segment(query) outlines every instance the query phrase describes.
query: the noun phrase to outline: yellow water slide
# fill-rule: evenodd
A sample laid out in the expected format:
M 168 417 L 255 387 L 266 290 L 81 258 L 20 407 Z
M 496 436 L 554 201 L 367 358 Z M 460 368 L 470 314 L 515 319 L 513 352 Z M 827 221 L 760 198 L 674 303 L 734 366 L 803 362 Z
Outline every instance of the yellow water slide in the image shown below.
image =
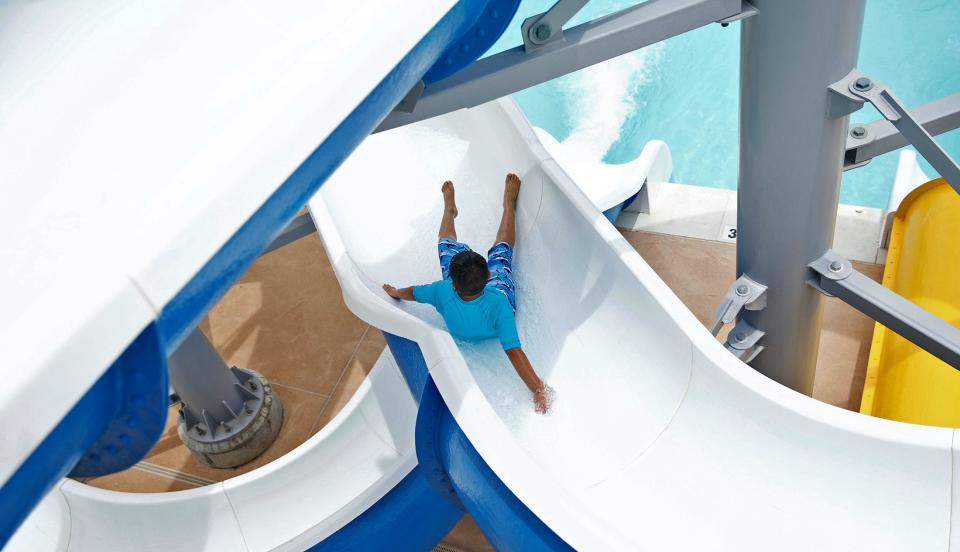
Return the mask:
M 955 326 L 960 328 L 960 197 L 943 178 L 922 185 L 905 197 L 894 215 L 883 281 L 883 285 Z M 913 423 L 960 428 L 960 372 L 878 323 L 874 331 L 861 407 L 861 413 Z

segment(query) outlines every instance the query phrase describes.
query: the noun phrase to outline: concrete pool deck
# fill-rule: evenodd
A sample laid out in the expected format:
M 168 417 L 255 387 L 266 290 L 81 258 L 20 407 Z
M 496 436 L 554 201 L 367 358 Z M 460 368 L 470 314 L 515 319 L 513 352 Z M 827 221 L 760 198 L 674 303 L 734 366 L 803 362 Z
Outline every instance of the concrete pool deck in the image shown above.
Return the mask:
M 617 226 L 626 230 L 642 231 L 730 243 L 735 243 L 737 223 L 737 191 L 676 183 L 661 183 L 654 204 L 653 212 L 648 214 L 624 210 L 617 222 Z M 834 245 L 834 251 L 852 260 L 882 264 L 884 252 L 879 248 L 884 211 L 880 209 L 846 204 L 839 204 Z

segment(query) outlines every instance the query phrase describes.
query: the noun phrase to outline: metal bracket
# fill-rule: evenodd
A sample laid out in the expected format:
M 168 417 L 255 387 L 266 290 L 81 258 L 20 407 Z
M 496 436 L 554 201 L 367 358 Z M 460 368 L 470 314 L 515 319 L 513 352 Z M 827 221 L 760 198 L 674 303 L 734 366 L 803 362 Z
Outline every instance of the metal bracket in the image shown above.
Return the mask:
M 808 283 L 823 294 L 840 299 L 960 371 L 960 330 L 891 290 L 852 268 L 852 262 L 829 250 L 825 255 L 808 265 L 816 274 Z
M 742 309 L 751 310 L 762 310 L 766 305 L 766 293 L 767 287 L 758 283 L 745 275 L 741 275 L 728 289 L 716 311 L 716 318 L 711 328 L 711 333 L 716 337 L 724 324 L 733 323 Z
M 309 213 L 305 213 L 293 219 L 273 240 L 260 255 L 264 255 L 317 231 L 311 216 Z
M 827 87 L 831 94 L 828 104 L 828 117 L 833 118 L 843 117 L 859 109 L 866 102 L 872 103 L 883 117 L 892 123 L 900 133 L 940 174 L 960 194 L 960 167 L 939 145 L 899 99 L 884 84 L 855 69 L 842 79 Z M 863 128 L 864 134 L 853 138 L 864 140 L 863 145 L 872 139 L 862 126 L 853 129 Z
M 765 347 L 757 343 L 766 333 L 756 328 L 755 328 L 744 320 L 740 319 L 727 337 L 725 348 L 746 363 L 751 362 L 759 354 Z
M 522 23 L 521 30 L 523 45 L 526 52 L 530 52 L 557 40 L 561 40 L 563 35 L 563 26 L 578 12 L 587 4 L 589 0 L 558 0 L 549 10 L 541 14 L 529 17 Z
M 895 126 L 885 119 L 880 119 L 869 123 L 856 124 L 852 127 L 846 145 L 843 170 L 849 170 L 867 164 L 872 159 L 878 156 L 905 146 L 908 142 Z M 922 123 L 923 127 L 932 137 L 960 127 L 960 92 L 958 92 L 910 109 L 910 116 Z
M 853 93 L 851 89 L 856 81 L 863 78 L 873 82 L 867 75 L 854 68 L 851 72 L 838 81 L 828 86 L 828 90 L 830 94 L 830 100 L 828 103 L 828 118 L 833 119 L 846 116 L 860 109 L 866 100 L 864 98 Z
M 416 104 L 419 100 L 425 89 L 425 84 L 423 80 L 418 81 L 404 97 L 394 108 L 395 111 L 406 113 L 411 113 L 414 111 Z
M 812 262 L 808 266 L 816 272 L 817 276 L 807 281 L 808 285 L 815 288 L 822 294 L 829 297 L 834 297 L 835 295 L 825 289 L 820 282 L 821 278 L 826 278 L 835 281 L 843 280 L 851 275 L 854 271 L 852 264 L 849 260 L 841 256 L 832 250 L 828 250 L 823 256 Z
M 751 17 L 757 14 L 759 10 L 749 2 L 745 0 L 743 0 L 742 5 L 741 12 L 737 14 L 722 19 L 717 22 L 723 27 L 727 27 L 730 23 Z

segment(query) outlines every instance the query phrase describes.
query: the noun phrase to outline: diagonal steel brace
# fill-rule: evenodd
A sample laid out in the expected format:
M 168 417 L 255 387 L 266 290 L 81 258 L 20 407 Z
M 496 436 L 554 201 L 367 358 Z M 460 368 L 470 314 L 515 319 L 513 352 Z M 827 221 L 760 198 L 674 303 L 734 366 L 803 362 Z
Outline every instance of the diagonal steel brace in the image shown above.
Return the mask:
M 832 97 L 828 109 L 828 117 L 833 118 L 845 116 L 859 109 L 866 101 L 874 105 L 884 118 L 891 122 L 905 139 L 925 158 L 956 191 L 960 194 L 960 167 L 942 148 L 913 116 L 902 102 L 884 84 L 855 69 L 846 76 L 828 87 Z

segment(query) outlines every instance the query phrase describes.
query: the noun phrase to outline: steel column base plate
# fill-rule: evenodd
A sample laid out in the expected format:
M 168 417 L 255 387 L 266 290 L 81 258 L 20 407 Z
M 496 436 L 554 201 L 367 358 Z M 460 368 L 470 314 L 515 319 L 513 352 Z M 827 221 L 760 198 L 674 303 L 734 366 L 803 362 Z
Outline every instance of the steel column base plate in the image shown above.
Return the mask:
M 192 432 L 188 431 L 184 417 L 181 415 L 177 430 L 180 438 L 186 446 L 202 464 L 215 468 L 234 468 L 253 460 L 265 451 L 277 437 L 283 422 L 283 407 L 280 398 L 273 392 L 272 387 L 265 377 L 253 370 L 247 370 L 258 380 L 263 391 L 263 399 L 259 404 L 259 410 L 246 426 L 230 438 L 211 443 L 195 439 Z

